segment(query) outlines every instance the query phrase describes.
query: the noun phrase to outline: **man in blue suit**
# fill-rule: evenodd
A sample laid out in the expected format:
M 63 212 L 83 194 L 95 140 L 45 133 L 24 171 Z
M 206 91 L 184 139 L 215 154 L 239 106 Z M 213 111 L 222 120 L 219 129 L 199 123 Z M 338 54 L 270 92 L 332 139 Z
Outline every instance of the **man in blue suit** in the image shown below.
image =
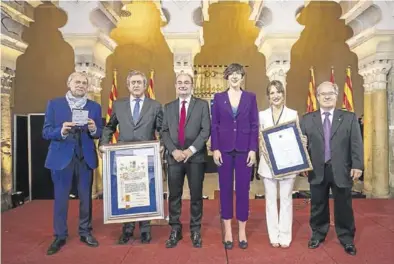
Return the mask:
M 93 247 L 97 247 L 98 243 L 91 233 L 92 228 L 91 223 L 92 201 L 91 194 L 93 171 L 98 165 L 98 161 L 94 139 L 98 139 L 101 135 L 102 129 L 101 106 L 95 102 L 87 99 L 88 79 L 84 73 L 74 72 L 69 77 L 67 83 L 69 90 L 64 97 L 57 98 L 49 101 L 46 109 L 44 126 L 42 132 L 43 138 L 50 141 L 50 145 L 45 164 L 45 167 L 51 170 L 51 175 L 54 186 L 54 225 L 55 239 L 47 250 L 47 254 L 50 255 L 57 253 L 63 245 L 65 245 L 68 234 L 67 223 L 68 203 L 69 195 L 72 185 L 73 177 L 76 177 L 78 184 L 78 193 L 80 201 L 79 226 L 79 233 L 81 242 Z M 88 119 L 87 124 L 79 124 L 72 122 L 73 110 L 80 110 L 88 112 Z

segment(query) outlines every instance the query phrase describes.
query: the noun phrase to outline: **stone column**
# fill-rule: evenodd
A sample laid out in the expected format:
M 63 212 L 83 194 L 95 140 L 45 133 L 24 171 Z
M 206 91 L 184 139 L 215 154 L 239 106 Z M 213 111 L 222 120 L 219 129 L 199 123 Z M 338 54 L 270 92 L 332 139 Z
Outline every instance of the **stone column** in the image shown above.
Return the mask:
M 166 18 L 168 23 L 162 30 L 162 32 L 170 49 L 174 55 L 174 70 L 176 74 L 184 72 L 194 75 L 194 65 L 193 63 L 195 55 L 199 53 L 203 44 L 202 21 L 203 13 L 202 15 L 201 3 L 194 1 L 185 2 L 181 4 L 174 1 L 166 1 L 162 3 L 162 9 L 171 15 Z
M 373 171 L 372 154 L 373 129 L 373 119 L 372 110 L 373 106 L 372 101 L 372 84 L 371 86 L 372 78 L 372 74 L 364 73 L 364 74 L 360 71 L 364 78 L 364 110 L 363 123 L 364 121 L 363 130 L 363 134 L 364 156 L 364 184 L 363 189 L 364 193 L 367 197 L 371 197 L 372 193 Z
M 286 1 L 286 3 L 279 1 L 273 1 L 263 2 L 255 1 L 252 8 L 251 19 L 255 20 L 257 25 L 261 30 L 255 42 L 258 49 L 266 58 L 266 74 L 270 81 L 276 80 L 281 81 L 286 91 L 287 82 L 286 77 L 291 65 L 291 50 L 293 45 L 299 38 L 304 26 L 300 25 L 296 20 L 296 15 L 305 2 L 301 1 Z M 298 177 L 293 190 L 299 190 L 308 186 L 306 179 Z M 262 194 L 263 190 L 257 185 L 251 187 L 255 189 L 256 194 Z
M 167 43 L 174 57 L 174 71 L 177 75 L 182 72 L 188 73 L 194 75 L 194 56 L 199 53 L 203 44 L 202 24 L 203 16 L 201 6 L 203 1 L 161 1 L 161 7 L 164 14 L 170 14 L 166 16 L 167 24 L 166 26 L 162 28 L 162 32 Z M 185 186 L 183 190 L 183 199 L 190 199 L 190 192 L 185 182 Z M 166 182 L 164 186 L 166 192 L 168 190 Z
M 292 1 L 284 3 L 277 1 L 271 1 L 266 3 L 261 7 L 255 5 L 254 9 L 259 7 L 259 12 L 252 12 L 257 26 L 261 28 L 260 33 L 255 43 L 257 46 L 259 51 L 265 55 L 266 59 L 266 74 L 270 81 L 275 80 L 281 81 L 285 88 L 287 84 L 286 79 L 287 73 L 290 68 L 291 50 L 293 45 L 298 39 L 304 27 L 297 22 L 295 18 L 297 11 L 303 5 L 303 1 Z
M 389 70 L 392 66 L 390 60 L 382 60 L 371 63 L 373 78 L 373 82 L 371 83 L 372 89 L 372 106 L 373 104 L 372 113 L 373 126 L 372 157 L 372 169 L 373 173 L 372 190 L 372 197 L 377 198 L 388 198 L 390 194 L 389 192 L 388 157 L 388 150 L 389 146 L 388 137 L 388 111 L 387 88 L 387 79 Z
M 10 199 L 10 195 L 12 191 L 13 182 L 12 167 L 12 135 L 11 137 L 12 129 L 11 109 L 12 101 L 12 91 L 13 81 L 15 76 L 15 72 L 10 68 L 1 66 L 1 71 L 1 177 L 2 209 L 5 209 L 9 207 L 11 203 Z
M 88 93 L 88 98 L 101 104 L 101 81 L 105 76 L 105 71 L 106 59 L 114 50 L 117 44 L 108 36 L 114 27 L 115 29 L 115 23 L 114 19 L 98 1 L 86 2 L 81 2 L 61 1 L 58 5 L 68 13 L 68 23 L 61 29 L 64 39 L 73 47 L 75 56 L 75 70 L 79 72 L 83 72 L 87 73 L 90 82 Z M 102 160 L 99 158 L 99 167 L 94 172 L 92 192 L 93 198 L 102 193 L 103 188 L 102 183 Z
M 388 113 L 389 135 L 389 180 L 390 192 L 393 197 L 394 191 L 394 65 L 393 65 L 389 73 L 388 82 Z

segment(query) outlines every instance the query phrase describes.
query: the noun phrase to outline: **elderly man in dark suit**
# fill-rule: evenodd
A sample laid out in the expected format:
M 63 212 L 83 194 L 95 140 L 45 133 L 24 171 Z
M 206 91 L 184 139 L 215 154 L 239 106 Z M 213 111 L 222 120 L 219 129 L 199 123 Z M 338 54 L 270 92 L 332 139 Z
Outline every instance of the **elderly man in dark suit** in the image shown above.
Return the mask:
M 108 144 L 111 140 L 114 132 L 119 124 L 119 135 L 118 142 L 126 142 L 147 141 L 155 139 L 155 132 L 161 132 L 163 114 L 162 107 L 160 103 L 152 99 L 145 97 L 144 93 L 147 87 L 147 77 L 141 72 L 133 70 L 129 73 L 127 79 L 127 86 L 130 93 L 130 97 L 119 99 L 114 102 L 112 113 L 109 121 L 104 128 L 100 140 L 99 145 Z M 123 231 L 118 241 L 118 244 L 126 244 L 134 234 L 135 222 L 131 223 L 125 223 L 123 226 Z M 147 243 L 151 242 L 150 221 L 139 221 L 141 236 L 141 243 Z
M 191 198 L 190 205 L 190 209 L 191 217 L 190 221 L 191 239 L 194 247 L 199 248 L 203 245 L 200 232 L 203 206 L 202 192 L 207 152 L 206 143 L 210 135 L 210 121 L 209 106 L 207 102 L 192 96 L 193 82 L 192 76 L 188 74 L 182 73 L 177 76 L 175 85 L 179 98 L 165 105 L 162 132 L 162 140 L 169 154 L 168 159 L 169 213 L 169 223 L 172 229 L 169 238 L 166 242 L 166 247 L 171 248 L 176 247 L 178 242 L 182 239 L 182 226 L 180 221 L 181 209 L 181 203 L 185 174 L 187 175 Z
M 351 112 L 335 109 L 338 95 L 338 86 L 330 82 L 324 82 L 317 87 L 317 98 L 320 105 L 320 109 L 314 112 L 306 114 L 301 121 L 301 128 L 303 133 L 307 138 L 307 146 L 311 159 L 314 170 L 309 172 L 308 179 L 310 183 L 311 197 L 311 209 L 310 224 L 312 231 L 312 236 L 308 243 L 308 247 L 313 249 L 318 247 L 325 239 L 330 226 L 329 201 L 329 188 L 331 188 L 334 199 L 334 205 L 335 227 L 338 238 L 347 253 L 351 255 L 356 255 L 356 248 L 354 244 L 355 229 L 355 225 L 352 206 L 352 189 L 353 181 L 356 180 L 361 176 L 363 168 L 363 148 L 359 124 L 356 115 Z

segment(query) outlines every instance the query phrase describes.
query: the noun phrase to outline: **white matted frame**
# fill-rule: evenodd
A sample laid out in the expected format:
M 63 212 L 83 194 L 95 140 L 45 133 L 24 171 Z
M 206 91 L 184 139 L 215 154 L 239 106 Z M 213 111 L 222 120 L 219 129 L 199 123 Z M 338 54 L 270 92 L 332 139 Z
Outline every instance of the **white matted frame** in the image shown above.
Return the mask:
M 104 224 L 142 221 L 158 219 L 164 219 L 163 182 L 162 168 L 160 148 L 160 142 L 156 140 L 155 141 L 133 142 L 127 143 L 107 144 L 100 146 L 100 149 L 103 153 L 103 191 L 104 213 Z M 149 178 L 149 194 L 150 202 L 148 206 L 121 208 L 118 204 L 118 194 L 119 188 L 117 184 L 117 168 L 115 168 L 116 160 L 116 155 L 127 156 L 142 156 L 146 154 L 138 154 L 141 153 L 148 153 L 148 151 L 154 151 L 147 156 L 151 162 L 148 171 L 153 171 L 144 176 Z M 151 182 L 153 178 L 155 182 Z

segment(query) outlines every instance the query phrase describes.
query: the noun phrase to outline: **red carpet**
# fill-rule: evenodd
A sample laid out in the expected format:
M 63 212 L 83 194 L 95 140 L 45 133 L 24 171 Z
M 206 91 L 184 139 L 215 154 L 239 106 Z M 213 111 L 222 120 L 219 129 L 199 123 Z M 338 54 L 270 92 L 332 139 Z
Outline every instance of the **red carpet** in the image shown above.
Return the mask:
M 103 225 L 102 200 L 94 200 L 93 222 L 94 234 L 101 244 L 98 248 L 90 248 L 81 243 L 77 234 L 78 218 L 78 201 L 71 200 L 68 218 L 70 236 L 67 243 L 60 252 L 52 256 L 46 256 L 46 249 L 52 241 L 52 201 L 34 201 L 2 214 L 1 263 L 6 264 L 20 264 L 24 263 L 39 264 L 106 264 L 135 263 L 160 264 L 211 263 L 215 264 L 228 263 L 234 264 L 239 263 L 277 263 L 282 264 L 293 263 L 314 264 L 348 263 L 361 264 L 367 263 L 376 264 L 389 264 L 394 263 L 394 200 L 376 200 L 354 199 L 354 206 L 357 230 L 355 242 L 359 253 L 355 257 L 347 255 L 336 239 L 334 228 L 332 227 L 326 240 L 322 246 L 314 250 L 307 249 L 307 243 L 310 233 L 308 222 L 309 218 L 309 205 L 304 205 L 302 200 L 294 200 L 294 208 L 293 241 L 289 249 L 272 248 L 269 244 L 265 220 L 264 200 L 251 200 L 251 213 L 247 228 L 249 244 L 248 250 L 242 250 L 237 247 L 229 251 L 227 256 L 221 242 L 221 233 L 218 211 L 218 201 L 214 200 L 205 201 L 204 206 L 203 231 L 203 249 L 192 249 L 189 237 L 188 223 L 189 215 L 189 203 L 185 200 L 183 209 L 184 237 L 176 249 L 165 249 L 164 244 L 169 234 L 169 226 L 152 226 L 153 241 L 148 245 L 141 245 L 138 239 L 131 245 L 123 246 L 114 245 L 120 233 L 121 225 Z M 234 220 L 234 240 L 237 235 L 237 226 Z

